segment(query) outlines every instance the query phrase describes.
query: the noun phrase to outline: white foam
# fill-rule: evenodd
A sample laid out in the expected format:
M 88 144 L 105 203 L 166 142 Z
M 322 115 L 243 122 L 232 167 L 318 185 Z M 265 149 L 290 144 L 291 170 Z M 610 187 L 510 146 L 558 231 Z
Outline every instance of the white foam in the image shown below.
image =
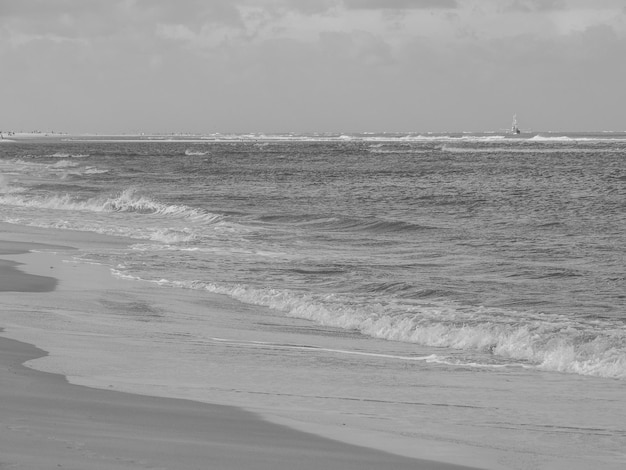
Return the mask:
M 209 338 L 213 341 L 241 345 L 265 347 L 270 347 L 273 349 L 282 349 L 307 350 L 321 351 L 347 355 L 353 355 L 369 357 L 374 357 L 407 361 L 440 362 L 438 355 L 418 356 L 403 356 L 397 355 L 348 350 L 320 347 L 315 347 L 308 345 L 288 344 L 260 341 L 246 341 L 233 339 L 219 338 Z
M 471 153 L 480 154 L 546 154 L 583 153 L 587 154 L 592 153 L 611 153 L 622 152 L 618 149 L 598 148 L 563 147 L 555 148 L 520 147 L 522 146 L 508 147 L 484 147 L 476 148 L 455 146 L 447 144 L 441 146 L 441 152 L 467 154 Z
M 513 361 L 513 365 L 527 364 L 545 370 L 624 379 L 626 375 L 626 347 L 617 329 L 613 333 L 605 328 L 590 341 L 588 337 L 592 334 L 581 323 L 574 326 L 552 317 L 537 316 L 525 321 L 499 316 L 497 312 L 486 309 L 470 311 L 463 311 L 448 305 L 418 306 L 403 314 L 388 314 L 390 307 L 372 304 L 351 306 L 335 296 L 315 297 L 311 295 L 302 295 L 274 289 L 257 289 L 241 285 L 230 287 L 197 281 L 191 282 L 174 282 L 163 279 L 156 282 L 165 285 L 207 290 L 211 292 L 224 294 L 246 303 L 264 306 L 284 312 L 289 316 L 311 320 L 322 325 L 358 331 L 371 337 L 389 340 L 416 343 L 424 346 L 481 352 Z
M 201 151 L 189 149 L 186 149 L 185 151 L 185 155 L 190 156 L 204 156 L 209 154 L 209 152 L 207 151 Z
M 154 241 L 159 242 L 166 244 L 174 244 L 190 242 L 196 239 L 197 235 L 187 228 L 180 229 L 165 228 L 161 229 L 158 229 L 150 233 L 150 239 Z
M 102 174 L 109 173 L 109 170 L 96 168 L 97 167 L 86 167 L 82 172 L 82 174 L 91 175 L 98 174 Z
M 90 156 L 87 154 L 70 154 L 68 153 L 58 152 L 47 156 L 49 157 L 56 158 L 61 158 L 65 159 L 70 158 L 86 158 Z
M 55 163 L 50 166 L 52 168 L 74 168 L 80 165 L 79 164 L 79 163 L 69 160 L 65 159 Z
M 183 205 L 167 205 L 141 195 L 132 187 L 115 196 L 106 198 L 101 197 L 83 200 L 78 200 L 67 194 L 47 196 L 48 197 L 6 196 L 0 197 L 0 203 L 14 206 L 73 211 L 106 212 L 133 212 L 189 219 L 205 223 L 212 223 L 221 219 L 219 215 L 206 212 Z

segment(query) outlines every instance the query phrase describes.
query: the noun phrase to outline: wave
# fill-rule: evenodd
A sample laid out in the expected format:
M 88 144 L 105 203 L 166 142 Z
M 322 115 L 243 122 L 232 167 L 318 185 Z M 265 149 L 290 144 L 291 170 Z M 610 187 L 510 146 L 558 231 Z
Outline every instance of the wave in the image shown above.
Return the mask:
M 54 158 L 61 158 L 65 159 L 70 158 L 87 158 L 91 155 L 87 154 L 74 154 L 59 152 L 49 155 L 47 155 L 47 157 Z
M 190 144 L 197 144 L 211 142 L 251 142 L 257 144 L 276 142 L 365 142 L 373 143 L 388 142 L 430 142 L 453 141 L 479 142 L 510 141 L 520 142 L 532 140 L 549 139 L 559 139 L 559 136 L 543 136 L 537 133 L 527 136 L 510 135 L 505 131 L 497 132 L 449 132 L 420 134 L 416 133 L 349 133 L 272 134 L 220 134 L 156 136 L 113 136 L 72 139 L 66 140 L 85 143 L 92 142 L 125 143 L 151 143 L 174 142 Z M 574 141 L 626 141 L 626 137 L 623 132 L 591 132 L 589 133 L 570 133 L 566 136 Z
M 281 343 L 262 341 L 249 341 L 237 339 L 212 337 L 210 340 L 217 343 L 221 343 L 243 345 L 250 347 L 263 348 L 268 348 L 272 350 L 277 350 L 284 349 L 305 351 L 328 352 L 344 355 L 362 356 L 367 357 L 390 359 L 411 362 L 418 362 L 437 363 L 451 365 L 458 365 L 458 361 L 451 360 L 445 357 L 441 357 L 434 354 L 423 356 L 411 356 L 360 351 L 321 347 L 307 344 L 289 343 Z
M 58 174 L 61 172 L 70 172 L 68 174 L 78 175 L 88 173 L 96 167 L 83 167 L 82 163 L 69 159 L 62 159 L 52 164 L 25 160 L 17 158 L 8 162 L 11 170 L 15 171 L 16 170 L 30 175 L 34 172 L 41 174 L 44 172 L 50 172 L 54 174 Z M 110 170 L 97 170 L 101 173 L 107 172 Z
M 111 170 L 98 168 L 91 166 L 83 166 L 79 163 L 71 160 L 63 160 L 51 165 L 40 164 L 43 168 L 53 170 L 51 171 L 60 170 L 67 170 L 62 175 L 63 178 L 70 176 L 74 176 L 97 175 L 109 173 Z
M 100 197 L 83 200 L 79 200 L 67 194 L 43 197 L 24 195 L 5 195 L 0 198 L 0 204 L 34 208 L 60 210 L 95 212 L 124 212 L 155 215 L 169 217 L 184 218 L 205 223 L 212 223 L 221 219 L 220 215 L 182 205 L 172 205 L 164 204 L 148 197 L 138 194 L 136 189 L 130 188 L 112 197 Z
M 368 153 L 387 155 L 408 154 L 406 155 L 421 154 L 425 154 L 433 152 L 437 148 L 403 149 L 387 149 L 376 147 L 368 149 Z
M 151 244 L 149 245 L 144 245 L 140 244 L 131 246 L 132 248 L 141 251 L 150 251 L 152 252 L 160 250 L 182 250 L 189 249 L 180 245 L 192 242 L 198 238 L 198 234 L 194 232 L 190 229 L 185 227 L 186 228 L 161 228 L 155 229 L 150 232 L 148 237 L 150 240 L 158 243 L 158 245 Z
M 191 230 L 183 229 L 156 227 L 134 227 L 123 224 L 117 225 L 113 223 L 103 224 L 98 222 L 79 220 L 66 220 L 57 218 L 50 220 L 35 220 L 16 217 L 4 217 L 1 222 L 18 225 L 50 229 L 56 229 L 98 233 L 98 234 L 142 240 L 149 240 L 158 244 L 145 245 L 147 250 L 152 251 L 186 250 L 181 245 L 195 241 L 199 236 Z M 144 249 L 143 245 L 133 245 L 132 249 Z M 185 248 L 189 250 L 194 248 Z
M 528 139 L 528 140 L 533 141 L 539 141 L 544 142 L 542 141 L 555 142 L 573 142 L 577 140 L 583 140 L 581 139 L 576 139 L 566 136 L 543 136 L 539 134 Z
M 323 217 L 313 214 L 294 214 L 292 215 L 272 215 L 260 217 L 261 221 L 265 222 L 293 224 L 320 230 L 358 232 L 379 233 L 410 232 L 436 229 L 436 227 L 416 224 L 400 221 L 391 221 L 373 218 L 328 217 Z
M 103 174 L 108 173 L 111 171 L 106 169 L 101 169 L 94 167 L 86 167 L 82 172 L 82 174 L 87 175 Z
M 597 135 L 593 136 L 575 135 L 547 136 L 540 134 L 534 136 L 527 139 L 528 141 L 541 142 L 567 143 L 574 142 L 588 142 L 592 143 L 609 142 L 625 142 L 626 140 L 625 136 L 611 137 L 605 135 L 599 136 Z
M 20 193 L 24 192 L 26 189 L 22 187 L 17 187 L 12 185 L 8 178 L 4 175 L 0 173 L 0 194 L 3 193 L 5 194 Z
M 159 202 L 147 197 L 136 194 L 136 190 L 131 188 L 124 191 L 116 197 L 106 200 L 104 204 L 105 209 L 116 212 L 135 212 L 147 214 L 153 214 L 191 219 L 204 222 L 214 222 L 222 218 L 220 215 L 211 213 L 184 205 L 170 205 Z
M 26 160 L 19 158 L 8 161 L 12 168 L 23 169 L 47 169 L 52 168 L 57 164 L 52 164 L 36 162 Z M 64 163 L 56 162 L 62 165 Z
M 593 153 L 620 153 L 624 151 L 619 149 L 584 147 L 566 147 L 560 146 L 556 148 L 547 148 L 527 147 L 522 148 L 518 147 L 464 147 L 445 144 L 440 147 L 440 151 L 446 153 L 456 153 L 467 154 L 471 153 L 484 154 L 548 154 L 584 153 L 586 154 Z
M 242 285 L 226 286 L 199 281 L 171 281 L 162 279 L 153 282 L 165 286 L 204 290 L 229 296 L 245 303 L 267 307 L 283 312 L 288 316 L 310 320 L 322 325 L 357 331 L 365 335 L 381 339 L 414 343 L 424 346 L 470 351 L 483 354 L 484 358 L 478 365 L 475 357 L 467 361 L 457 360 L 458 364 L 472 366 L 493 364 L 493 358 L 498 358 L 512 365 L 521 365 L 541 370 L 611 378 L 626 379 L 626 340 L 623 334 L 623 325 L 607 323 L 600 325 L 598 320 L 583 323 L 566 320 L 562 317 L 536 314 L 521 317 L 486 308 L 464 308 L 457 306 L 431 303 L 419 306 L 395 305 L 374 302 L 354 303 L 354 299 L 342 298 L 334 294 L 319 296 L 266 288 L 260 289 Z M 118 271 L 117 276 L 129 279 L 140 279 Z
M 351 231 L 377 233 L 387 233 L 410 232 L 435 229 L 435 227 L 419 225 L 401 221 L 389 221 L 377 219 L 340 219 L 328 224 L 326 228 L 341 231 Z
M 16 159 L 8 161 L 7 170 L 14 172 L 16 171 L 31 176 L 34 174 L 41 175 L 51 174 L 65 178 L 69 176 L 97 175 L 102 174 L 109 173 L 110 169 L 103 169 L 92 166 L 84 166 L 81 162 L 65 158 L 51 164 L 47 163 L 37 162 L 20 159 Z
M 184 153 L 185 153 L 186 156 L 204 156 L 209 154 L 209 152 L 207 151 L 201 151 L 189 149 L 186 149 Z
M 511 139 L 504 135 L 446 135 L 442 134 L 428 135 L 420 135 L 415 136 L 415 135 L 404 136 L 401 140 L 407 142 L 461 142 L 480 143 L 500 142 Z M 516 138 L 515 141 L 520 140 Z
M 79 166 L 80 164 L 76 162 L 69 160 L 64 160 L 66 159 L 59 161 L 51 165 L 50 164 L 50 168 L 62 168 L 60 169 L 69 168 L 74 168 Z

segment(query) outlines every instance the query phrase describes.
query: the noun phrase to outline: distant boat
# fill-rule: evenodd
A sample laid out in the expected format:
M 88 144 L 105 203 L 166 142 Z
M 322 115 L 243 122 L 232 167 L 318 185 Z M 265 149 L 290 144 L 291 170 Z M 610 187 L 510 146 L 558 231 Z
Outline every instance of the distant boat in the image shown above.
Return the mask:
M 520 134 L 521 132 L 519 128 L 517 123 L 516 114 L 513 115 L 513 120 L 511 128 L 511 133 L 516 134 Z

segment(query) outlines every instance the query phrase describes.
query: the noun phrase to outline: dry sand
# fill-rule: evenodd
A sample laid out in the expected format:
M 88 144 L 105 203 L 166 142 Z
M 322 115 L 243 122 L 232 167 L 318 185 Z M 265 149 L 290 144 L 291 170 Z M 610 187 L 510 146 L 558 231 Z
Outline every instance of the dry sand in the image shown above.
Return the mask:
M 88 388 L 68 383 L 64 376 L 38 371 L 25 367 L 22 363 L 47 354 L 31 345 L 0 336 L 0 469 L 26 469 L 31 470 L 61 468 L 81 470 L 100 469 L 274 469 L 452 469 L 466 468 L 448 464 L 409 458 L 327 439 L 266 421 L 252 413 L 238 408 L 177 399 L 161 398 Z M 36 276 L 21 272 L 15 263 L 0 262 L 0 312 L 2 307 L 2 291 L 43 292 L 54 289 L 56 280 L 50 276 Z M 0 255 L 21 253 L 37 246 L 18 242 L 0 242 Z

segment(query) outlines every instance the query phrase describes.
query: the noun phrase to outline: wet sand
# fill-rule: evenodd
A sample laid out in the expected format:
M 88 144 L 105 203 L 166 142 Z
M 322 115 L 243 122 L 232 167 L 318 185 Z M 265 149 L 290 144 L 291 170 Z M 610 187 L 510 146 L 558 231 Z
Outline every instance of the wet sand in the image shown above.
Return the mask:
M 89 388 L 68 383 L 63 375 L 37 371 L 24 366 L 24 362 L 46 355 L 45 351 L 25 343 L 0 336 L 0 469 L 37 469 L 66 468 L 86 470 L 94 469 L 141 469 L 150 468 L 180 470 L 191 469 L 396 469 L 449 470 L 467 468 L 449 464 L 415 459 L 336 441 L 263 420 L 255 414 L 236 407 L 214 405 L 179 399 L 162 398 Z M 21 272 L 14 262 L 0 263 L 0 307 L 3 290 L 23 292 L 27 295 L 43 295 L 54 287 L 56 280 L 51 276 L 37 276 Z M 22 253 L 30 247 L 26 243 L 0 241 L 0 255 Z

